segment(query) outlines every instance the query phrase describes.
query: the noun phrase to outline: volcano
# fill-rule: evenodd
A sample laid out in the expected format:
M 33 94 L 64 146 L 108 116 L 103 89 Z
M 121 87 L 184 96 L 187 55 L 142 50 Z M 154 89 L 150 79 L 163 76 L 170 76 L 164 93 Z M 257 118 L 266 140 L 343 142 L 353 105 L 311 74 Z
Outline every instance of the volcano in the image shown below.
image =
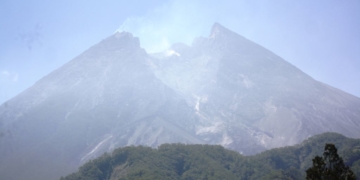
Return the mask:
M 117 32 L 93 46 L 63 66 L 41 79 L 28 89 L 0 106 L 0 179 L 56 179 L 73 171 L 87 161 L 115 148 L 132 145 L 143 145 L 155 147 L 165 143 L 208 144 L 218 144 L 246 155 L 251 155 L 268 149 L 296 144 L 311 136 L 325 132 L 336 132 L 349 137 L 360 138 L 360 98 L 354 96 L 315 80 L 280 57 L 263 47 L 215 23 L 208 38 L 202 37 L 196 38 L 191 46 L 180 43 L 175 44 L 164 52 L 149 54 L 140 47 L 139 39 L 127 32 Z

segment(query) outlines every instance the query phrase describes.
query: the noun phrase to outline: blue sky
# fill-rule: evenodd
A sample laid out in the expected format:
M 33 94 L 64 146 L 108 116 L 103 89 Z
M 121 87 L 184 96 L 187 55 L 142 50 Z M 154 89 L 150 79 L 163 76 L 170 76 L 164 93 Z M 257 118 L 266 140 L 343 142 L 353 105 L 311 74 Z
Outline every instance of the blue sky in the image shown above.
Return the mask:
M 140 38 L 141 44 L 149 53 L 164 50 L 172 44 L 178 42 L 184 42 L 190 45 L 193 39 L 198 36 L 208 36 L 213 23 L 217 22 L 247 38 L 269 49 L 314 78 L 349 93 L 360 97 L 360 1 L 356 0 L 341 1 L 337 0 L 313 0 L 296 1 L 280 0 L 272 1 L 268 0 L 228 1 L 202 0 L 198 1 L 184 0 L 131 1 L 115 0 L 92 1 L 78 0 L 47 1 L 43 0 L 30 0 L 26 1 L 12 0 L 1 0 L 0 5 L 0 104 L 20 93 L 46 75 L 75 57 L 91 46 L 109 36 L 117 30 L 129 31 Z

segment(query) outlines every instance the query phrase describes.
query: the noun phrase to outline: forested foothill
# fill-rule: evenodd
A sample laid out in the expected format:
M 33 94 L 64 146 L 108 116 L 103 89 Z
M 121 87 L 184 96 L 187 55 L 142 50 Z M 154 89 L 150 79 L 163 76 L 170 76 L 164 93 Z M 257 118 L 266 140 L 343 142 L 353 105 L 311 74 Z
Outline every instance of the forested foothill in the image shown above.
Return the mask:
M 348 138 L 339 134 L 333 133 L 325 133 L 310 138 L 297 145 L 269 150 L 253 156 L 244 156 L 237 152 L 226 149 L 218 145 L 196 145 L 174 144 L 164 144 L 155 149 L 149 147 L 139 146 L 134 146 L 119 148 L 110 153 L 106 153 L 96 159 L 90 161 L 81 166 L 78 171 L 60 179 L 61 180 L 125 180 L 140 179 L 144 180 L 157 179 L 161 180 L 191 179 L 205 179 L 209 180 L 216 179 L 285 179 L 294 180 L 306 178 L 306 170 L 311 169 L 314 157 L 323 155 L 325 145 L 330 143 L 337 147 L 336 153 L 342 158 L 344 164 L 350 168 L 356 177 L 360 177 L 360 140 Z

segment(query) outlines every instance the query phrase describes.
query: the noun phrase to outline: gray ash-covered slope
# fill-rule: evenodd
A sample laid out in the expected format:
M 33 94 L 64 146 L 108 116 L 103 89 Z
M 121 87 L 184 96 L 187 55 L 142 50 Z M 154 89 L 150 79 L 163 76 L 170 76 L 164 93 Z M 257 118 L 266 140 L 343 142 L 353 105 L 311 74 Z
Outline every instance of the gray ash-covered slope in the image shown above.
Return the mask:
M 142 144 L 155 147 L 166 142 L 221 144 L 225 147 L 247 154 L 253 154 L 270 148 L 296 144 L 310 136 L 328 131 L 337 132 L 350 137 L 360 138 L 360 99 L 314 80 L 273 53 L 216 23 L 213 27 L 209 38 L 197 38 L 191 47 L 179 43 L 163 53 L 148 55 L 140 46 L 139 40 L 128 33 L 116 33 L 88 50 L 65 65 L 42 79 L 33 86 L 16 97 L 0 106 L 0 179 L 55 179 L 76 169 L 81 164 L 105 152 L 121 146 Z
M 248 154 L 252 154 L 265 149 L 295 144 L 313 135 L 328 131 L 340 133 L 350 137 L 360 138 L 360 99 L 356 97 L 331 87 L 315 80 L 270 51 L 223 27 L 217 23 L 213 26 L 210 38 L 196 38 L 191 47 L 181 44 L 176 44 L 166 52 L 155 54 L 152 66 L 156 75 L 185 98 L 189 104 L 193 106 L 202 124 L 198 126 L 195 133 L 209 143 L 221 144 L 229 148 Z
M 140 48 L 139 40 L 128 33 L 116 33 L 88 50 L 65 65 L 42 79 L 33 86 L 8 102 L 0 108 L 0 118 L 2 136 L 0 140 L 0 179 L 56 179 L 73 171 L 80 165 L 85 162 L 117 147 L 140 144 L 154 146 L 167 142 L 198 143 L 204 143 L 196 138 L 194 133 L 195 117 L 193 111 L 181 97 L 159 80 L 155 76 L 147 64 L 148 56 L 144 50 Z

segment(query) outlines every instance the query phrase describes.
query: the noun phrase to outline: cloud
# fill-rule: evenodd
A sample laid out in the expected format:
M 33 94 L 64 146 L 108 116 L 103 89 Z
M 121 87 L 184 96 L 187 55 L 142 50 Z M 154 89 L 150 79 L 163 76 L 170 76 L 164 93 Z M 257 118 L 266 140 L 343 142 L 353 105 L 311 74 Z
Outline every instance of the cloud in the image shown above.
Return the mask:
M 0 76 L 0 80 L 3 81 L 17 82 L 19 78 L 19 74 L 17 73 L 10 72 L 6 70 L 2 70 L 4 71 L 1 71 Z
M 263 12 L 264 2 L 261 0 L 255 2 L 242 0 L 237 1 L 229 0 L 220 1 L 214 0 L 200 0 L 196 1 L 188 0 L 171 0 L 157 7 L 146 12 L 144 16 L 140 17 L 130 17 L 119 27 L 117 31 L 127 31 L 140 38 L 141 46 L 149 52 L 157 52 L 165 50 L 175 43 L 181 42 L 191 46 L 194 39 L 200 36 L 207 37 L 210 33 L 212 25 L 216 22 L 220 23 L 226 27 L 240 34 L 246 35 L 253 34 L 254 29 L 265 29 L 263 28 L 254 28 L 255 24 L 251 22 L 255 19 L 264 19 L 258 14 L 264 14 L 257 11 Z
M 149 10 L 144 17 L 131 17 L 125 20 L 125 22 L 119 27 L 117 31 L 126 31 L 131 33 L 140 38 L 141 42 L 141 46 L 149 52 L 157 52 L 162 51 L 170 47 L 173 43 L 180 42 L 190 45 L 195 37 L 205 34 L 208 34 L 211 26 L 214 22 L 213 18 L 207 18 L 211 15 L 211 11 L 198 2 L 195 2 L 187 0 L 173 0 L 175 1 L 170 1 L 154 9 Z
M 166 56 L 171 56 L 176 55 L 177 56 L 181 56 L 179 53 L 173 50 L 167 50 L 166 52 Z

